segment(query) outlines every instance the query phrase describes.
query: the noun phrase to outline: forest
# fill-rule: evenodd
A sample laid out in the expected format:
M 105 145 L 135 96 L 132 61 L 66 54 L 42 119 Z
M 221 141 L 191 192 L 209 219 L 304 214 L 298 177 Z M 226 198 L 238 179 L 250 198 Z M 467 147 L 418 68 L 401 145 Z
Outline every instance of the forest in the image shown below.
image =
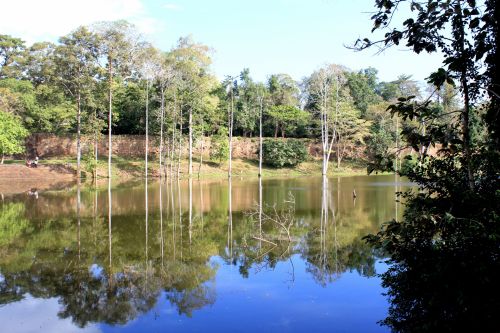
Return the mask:
M 180 161 L 183 146 L 189 143 L 189 161 L 192 161 L 192 144 L 204 136 L 212 138 L 210 158 L 219 162 L 227 160 L 231 154 L 231 136 L 267 137 L 260 149 L 267 152 L 264 162 L 273 166 L 294 165 L 308 158 L 302 144 L 296 141 L 276 140 L 271 138 L 308 138 L 321 141 L 325 161 L 333 160 L 338 169 L 346 156 L 361 159 L 363 163 L 382 158 L 403 150 L 399 131 L 406 128 L 418 129 L 425 134 L 425 124 L 417 119 L 402 119 L 385 111 L 402 96 L 432 101 L 433 112 L 443 115 L 441 122 L 457 121 L 451 115 L 463 104 L 453 84 L 445 84 L 438 89 L 423 85 L 404 74 L 389 82 L 379 81 L 377 69 L 371 67 L 358 70 L 351 70 L 339 64 L 325 64 L 299 81 L 284 73 L 270 74 L 265 82 L 254 81 L 248 67 L 219 81 L 211 71 L 211 60 L 214 50 L 195 41 L 191 36 L 180 38 L 170 51 L 159 50 L 145 40 L 133 25 L 125 21 L 113 21 L 78 27 L 69 34 L 60 38 L 58 43 L 38 42 L 28 46 L 22 39 L 0 34 L 0 152 L 2 156 L 24 153 L 24 139 L 32 133 L 77 134 L 77 165 L 79 173 L 81 156 L 80 137 L 87 136 L 96 142 L 107 134 L 138 134 L 159 137 L 160 161 Z M 323 173 L 327 173 L 328 163 L 323 164 Z M 478 137 L 483 129 L 477 125 Z M 421 146 L 421 152 L 429 147 Z

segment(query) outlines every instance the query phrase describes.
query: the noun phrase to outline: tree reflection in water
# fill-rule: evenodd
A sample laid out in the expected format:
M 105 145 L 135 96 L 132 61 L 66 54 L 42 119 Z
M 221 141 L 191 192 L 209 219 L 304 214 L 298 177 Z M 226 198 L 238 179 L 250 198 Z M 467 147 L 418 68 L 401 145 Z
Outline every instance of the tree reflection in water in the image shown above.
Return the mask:
M 380 222 L 388 218 L 365 208 L 362 195 L 358 197 L 358 208 L 352 207 L 352 198 L 344 200 L 340 191 L 334 192 L 335 184 L 323 178 L 319 193 L 294 190 L 293 219 L 289 239 L 280 227 L 264 221 L 262 217 L 269 213 L 263 207 L 276 205 L 278 211 L 287 211 L 287 196 L 291 186 L 265 186 L 261 181 L 244 185 L 229 181 L 225 186 L 170 180 L 166 182 L 129 188 L 85 188 L 81 191 L 42 195 L 35 210 L 27 209 L 30 203 L 21 198 L 7 199 L 1 208 L 0 223 L 2 230 L 0 237 L 0 304 L 18 301 L 28 294 L 41 298 L 58 297 L 61 308 L 59 314 L 60 318 L 71 318 L 80 328 L 92 322 L 123 324 L 151 310 L 163 297 L 176 307 L 179 314 L 193 316 L 193 311 L 216 303 L 216 288 L 215 279 L 219 266 L 210 259 L 218 256 L 227 265 L 237 266 L 241 276 L 245 277 L 274 268 L 281 262 L 289 266 L 289 277 L 286 282 L 293 283 L 295 276 L 294 257 L 306 262 L 306 268 L 318 284 L 326 286 L 347 270 L 355 270 L 364 276 L 374 276 L 376 257 L 371 249 L 361 240 L 362 236 L 377 229 Z M 251 207 L 252 201 L 259 201 L 261 209 L 254 218 L 245 214 Z M 76 199 L 76 212 L 58 211 L 54 207 L 66 207 Z M 383 193 L 377 200 L 390 203 L 391 194 Z M 183 218 L 182 205 L 188 205 L 188 218 Z M 273 235 L 270 242 L 261 241 L 269 235 Z M 17 224 L 8 223 L 15 219 Z

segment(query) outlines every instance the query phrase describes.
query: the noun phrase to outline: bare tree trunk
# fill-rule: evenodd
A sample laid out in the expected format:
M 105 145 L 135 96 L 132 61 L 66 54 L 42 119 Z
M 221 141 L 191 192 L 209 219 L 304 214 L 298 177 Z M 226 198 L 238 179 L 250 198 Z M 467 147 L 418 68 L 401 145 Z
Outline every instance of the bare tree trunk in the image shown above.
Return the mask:
M 192 218 L 193 212 L 192 214 L 193 208 L 193 198 L 192 194 L 193 180 L 191 176 L 189 179 L 189 228 L 188 232 L 189 236 L 189 242 L 191 245 L 192 239 Z
M 111 177 L 108 177 L 108 229 L 109 257 L 109 271 L 110 281 L 112 278 L 112 204 L 111 183 Z
M 163 132 L 164 124 L 165 104 L 165 91 L 163 86 L 161 89 L 161 110 L 160 123 L 161 121 L 160 128 L 160 138 L 159 159 L 159 172 L 160 182 L 162 179 L 162 167 L 163 147 Z
M 202 119 L 201 128 L 201 132 L 202 130 L 201 137 L 201 142 L 200 155 L 200 159 L 198 171 L 198 181 L 200 178 L 201 170 L 203 161 L 204 143 L 204 139 L 205 139 L 203 131 L 203 121 Z
M 228 187 L 229 191 L 228 196 L 228 249 L 230 253 L 231 262 L 232 260 L 232 242 L 233 234 L 232 236 L 233 231 L 232 210 L 232 180 L 230 177 L 228 180 Z
M 177 178 L 180 178 L 180 168 L 181 164 L 182 146 L 182 138 L 183 132 L 182 134 L 183 129 L 182 114 L 182 107 L 180 110 L 180 121 L 179 119 L 180 126 L 178 144 L 178 153 L 177 174 Z
M 169 164 L 170 162 L 169 168 L 170 168 L 169 172 L 170 174 L 170 178 L 172 179 L 174 175 L 173 172 L 173 168 L 175 153 L 175 145 L 176 127 L 175 118 L 173 118 L 172 130 L 171 143 L 171 152 L 170 159 Z
M 260 97 L 260 107 L 259 126 L 259 178 L 263 177 L 262 176 L 262 170 L 263 154 L 263 150 L 262 152 L 263 146 L 263 133 L 262 126 L 263 106 L 263 99 L 264 98 Z
M 81 182 L 79 177 L 77 180 L 77 199 L 76 212 L 77 218 L 78 234 L 77 239 L 78 237 L 78 258 L 80 261 L 81 257 L 81 239 L 80 235 L 81 219 L 80 213 L 81 209 Z
M 98 156 L 98 135 L 97 126 L 94 130 L 94 154 L 95 158 L 94 177 L 94 182 L 95 184 L 97 180 L 97 176 Z M 94 120 L 96 123 L 96 127 L 97 125 L 97 109 L 94 108 Z
M 78 183 L 81 178 L 81 96 L 80 91 L 78 91 L 77 98 L 77 173 Z
M 109 83 L 109 103 L 108 126 L 108 177 L 110 180 L 112 176 L 111 172 L 112 154 L 112 85 L 113 81 L 112 74 L 112 60 L 110 56 L 108 59 L 108 73 L 109 79 L 108 77 Z
M 161 256 L 161 260 L 162 270 L 164 266 L 164 244 L 163 223 L 163 202 L 162 191 L 163 193 L 162 187 L 162 183 L 160 180 L 159 196 L 160 208 L 159 206 L 160 218 L 160 242 Z M 160 176 L 161 174 L 161 165 L 160 167 Z M 161 181 L 161 176 L 160 179 Z
M 145 135 L 145 172 L 146 182 L 147 184 L 148 172 L 148 160 L 149 140 L 148 132 L 149 126 L 149 81 L 147 81 L 146 94 L 146 104 Z M 147 185 L 146 183 L 146 187 L 147 189 Z
M 188 172 L 190 179 L 192 176 L 192 165 L 193 145 L 193 140 L 192 121 L 192 109 L 190 106 L 189 110 L 188 119 L 188 123 L 189 129 L 188 127 L 189 133 L 189 163 Z
M 263 194 L 262 181 L 262 177 L 259 177 L 259 238 L 262 239 L 262 224 L 263 206 Z M 259 247 L 261 247 L 261 240 L 259 240 Z
M 232 150 L 233 130 L 233 123 L 234 105 L 234 101 L 233 90 L 231 86 L 231 102 L 228 127 L 229 127 L 229 160 L 228 177 L 231 178 L 232 174 Z
M 395 171 L 397 174 L 398 170 L 398 166 L 399 150 L 399 119 L 397 115 L 396 116 L 396 147 L 395 164 Z

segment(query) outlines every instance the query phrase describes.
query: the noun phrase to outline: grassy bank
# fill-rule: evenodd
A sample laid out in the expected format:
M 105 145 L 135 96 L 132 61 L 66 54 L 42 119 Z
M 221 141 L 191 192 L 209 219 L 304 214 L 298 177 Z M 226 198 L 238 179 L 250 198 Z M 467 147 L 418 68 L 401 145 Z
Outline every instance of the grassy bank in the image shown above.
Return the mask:
M 144 177 L 145 163 L 143 159 L 127 159 L 119 157 L 113 157 L 112 172 L 113 178 L 122 180 Z M 292 168 L 274 168 L 263 165 L 263 177 L 269 177 L 295 176 L 316 175 L 321 175 L 321 160 L 310 160 Z M 200 179 L 226 178 L 228 171 L 228 162 L 224 162 L 220 164 L 212 161 L 204 161 L 200 170 L 199 160 L 195 159 L 193 162 L 193 177 L 198 178 L 198 171 Z M 341 168 L 338 168 L 332 163 L 329 168 L 329 175 L 334 176 L 342 176 L 366 174 L 366 167 L 364 161 L 355 161 L 347 160 L 342 163 Z M 234 159 L 232 165 L 233 177 L 249 177 L 258 175 L 258 161 L 246 159 Z M 57 164 L 76 169 L 76 159 L 66 158 L 61 159 L 49 159 L 40 161 L 40 165 L 52 165 Z M 98 178 L 106 178 L 108 173 L 107 166 L 107 159 L 103 159 L 98 162 L 97 172 Z M 148 166 L 149 176 L 156 177 L 159 175 L 159 167 L 158 160 L 154 159 L 149 161 Z M 185 179 L 188 175 L 188 159 L 181 160 L 180 172 L 180 176 Z M 5 162 L 8 164 L 25 164 L 22 160 L 11 160 Z M 82 169 L 86 178 L 91 178 L 91 173 L 85 171 L 86 167 L 82 162 Z M 173 172 L 177 173 L 177 167 L 175 164 Z

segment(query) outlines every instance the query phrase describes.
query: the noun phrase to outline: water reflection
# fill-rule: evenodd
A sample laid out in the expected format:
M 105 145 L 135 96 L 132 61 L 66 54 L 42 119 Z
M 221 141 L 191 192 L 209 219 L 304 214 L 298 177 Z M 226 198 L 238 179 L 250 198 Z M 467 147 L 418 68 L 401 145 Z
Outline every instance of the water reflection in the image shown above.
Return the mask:
M 368 233 L 376 231 L 381 223 L 400 213 L 394 201 L 394 187 L 387 176 L 342 179 L 312 178 L 304 179 L 206 182 L 189 180 L 185 182 L 171 178 L 165 182 L 153 182 L 131 187 L 96 187 L 57 192 L 41 193 L 38 200 L 19 195 L 4 198 L 0 212 L 0 305 L 33 298 L 59 299 L 59 318 L 67 318 L 81 328 L 93 323 L 124 324 L 147 313 L 157 313 L 164 299 L 181 315 L 193 316 L 196 310 L 212 308 L 217 302 L 225 303 L 228 298 L 220 281 L 230 267 L 236 267 L 238 275 L 250 282 L 264 275 L 273 289 L 279 289 L 275 284 L 283 284 L 293 289 L 298 282 L 306 291 L 314 287 L 307 280 L 312 277 L 313 283 L 324 289 L 347 272 L 355 272 L 357 276 L 370 277 L 374 275 L 377 256 L 360 238 Z M 282 225 L 269 222 L 266 216 L 278 216 Z M 322 299 L 321 292 L 306 296 Z M 354 187 L 358 194 L 354 205 L 352 194 Z M 379 186 L 388 181 L 392 186 Z M 271 305 L 263 302 L 263 308 Z M 251 213 L 258 206 L 256 214 Z M 378 310 L 384 312 L 385 306 Z

